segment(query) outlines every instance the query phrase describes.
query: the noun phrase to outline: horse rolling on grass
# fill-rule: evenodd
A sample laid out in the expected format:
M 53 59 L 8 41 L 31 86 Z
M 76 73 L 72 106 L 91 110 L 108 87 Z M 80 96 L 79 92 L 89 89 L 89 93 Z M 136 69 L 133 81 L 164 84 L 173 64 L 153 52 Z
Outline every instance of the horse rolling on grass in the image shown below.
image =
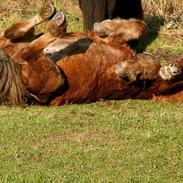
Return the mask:
M 0 88 L 0 103 L 10 105 L 36 104 L 49 105 L 61 105 L 65 103 L 77 103 L 92 102 L 101 99 L 126 99 L 130 98 L 151 99 L 157 96 L 156 99 L 161 99 L 163 94 L 163 99 L 172 97 L 176 99 L 179 94 L 179 100 L 183 99 L 181 92 L 183 86 L 182 75 L 183 60 L 176 61 L 171 64 L 161 67 L 158 61 L 155 61 L 145 55 L 138 55 L 131 49 L 127 46 L 126 41 L 137 38 L 146 32 L 146 26 L 143 21 L 131 19 L 125 21 L 121 19 L 111 21 L 117 29 L 106 30 L 108 26 L 106 22 L 98 23 L 95 32 L 85 33 L 66 33 L 66 27 L 67 23 L 64 14 L 53 11 L 52 5 L 46 5 L 52 8 L 42 8 L 52 12 L 50 16 L 40 18 L 36 23 L 42 23 L 47 21 L 48 31 L 39 37 L 35 38 L 29 42 L 23 40 L 25 34 L 27 36 L 27 31 L 33 28 L 36 24 L 30 23 L 34 18 L 18 24 L 20 29 L 20 34 L 14 33 L 16 25 L 11 26 L 8 30 L 8 37 L 5 30 L 4 36 L 0 40 L 0 45 L 1 49 L 0 54 L 1 83 Z M 100 31 L 101 29 L 104 33 L 101 37 Z M 21 42 L 18 36 L 21 35 Z M 28 26 L 25 22 L 29 22 Z M 25 25 L 26 29 L 22 29 Z

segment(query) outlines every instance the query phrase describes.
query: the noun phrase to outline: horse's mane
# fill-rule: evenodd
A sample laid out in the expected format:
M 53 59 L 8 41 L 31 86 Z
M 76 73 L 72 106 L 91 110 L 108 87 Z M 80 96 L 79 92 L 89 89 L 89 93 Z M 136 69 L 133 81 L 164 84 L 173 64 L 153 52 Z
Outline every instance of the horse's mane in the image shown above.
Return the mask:
M 0 104 L 9 105 L 23 105 L 26 103 L 26 99 L 29 95 L 29 93 L 23 83 L 20 72 L 20 69 L 17 64 L 15 64 L 12 60 L 4 51 L 0 50 Z

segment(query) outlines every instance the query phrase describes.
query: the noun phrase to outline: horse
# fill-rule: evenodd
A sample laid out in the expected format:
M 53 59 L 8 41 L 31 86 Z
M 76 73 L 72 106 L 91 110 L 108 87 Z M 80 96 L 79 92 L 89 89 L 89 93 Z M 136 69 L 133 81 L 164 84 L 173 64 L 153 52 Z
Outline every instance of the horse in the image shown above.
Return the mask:
M 58 106 L 67 103 L 81 103 L 92 102 L 103 99 L 107 100 L 112 99 L 118 100 L 121 99 L 137 98 L 142 99 L 151 99 L 155 96 L 158 99 L 167 95 L 173 96 L 180 95 L 178 100 L 182 100 L 181 92 L 183 84 L 182 77 L 183 59 L 174 62 L 165 66 L 161 67 L 158 61 L 152 60 L 144 55 L 138 55 L 127 45 L 126 41 L 142 35 L 146 32 L 146 26 L 143 21 L 131 19 L 127 20 L 118 19 L 111 20 L 113 25 L 119 28 L 106 31 L 106 22 L 102 22 L 97 24 L 96 32 L 66 33 L 67 22 L 63 13 L 56 13 L 48 20 L 48 32 L 29 42 L 13 42 L 14 38 L 16 24 L 12 26 L 8 29 L 9 33 L 13 37 L 6 37 L 6 32 L 0 40 L 0 67 L 1 71 L 0 100 L 0 104 L 15 105 L 31 104 L 52 105 Z M 27 25 L 25 22 L 19 23 L 21 35 L 25 35 L 27 29 L 23 29 L 24 26 L 32 28 L 33 24 Z M 137 32 L 133 33 L 130 27 L 125 25 L 130 25 Z M 104 35 L 101 36 L 101 30 L 104 30 Z M 7 44 L 1 44 L 1 40 Z
M 142 7 L 141 0 L 122 0 L 124 1 L 118 0 L 79 0 L 79 5 L 82 11 L 83 15 L 84 23 L 84 27 L 86 31 L 92 31 L 93 25 L 96 22 L 100 22 L 106 19 L 113 19 L 119 17 L 125 19 L 134 18 L 138 19 L 142 19 L 143 17 L 143 12 Z

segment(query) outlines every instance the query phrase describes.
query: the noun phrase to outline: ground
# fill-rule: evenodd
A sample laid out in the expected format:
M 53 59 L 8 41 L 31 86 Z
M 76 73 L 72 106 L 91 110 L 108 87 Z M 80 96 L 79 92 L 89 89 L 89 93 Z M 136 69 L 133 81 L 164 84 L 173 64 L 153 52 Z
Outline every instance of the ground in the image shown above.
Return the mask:
M 66 105 L 59 107 L 45 107 L 35 106 L 22 108 L 0 106 L 0 182 L 5 183 L 23 183 L 27 182 L 40 183 L 58 183 L 62 182 L 67 183 L 99 183 L 143 183 L 183 183 L 183 147 L 182 143 L 183 135 L 183 103 L 178 103 L 174 104 L 164 102 L 162 103 L 150 101 L 134 100 L 124 100 L 122 101 L 100 101 L 92 104 L 74 105 Z M 146 16 L 150 29 L 147 35 L 140 39 L 137 51 L 144 51 L 149 54 L 153 54 L 163 62 L 169 61 L 181 56 L 183 50 L 182 33 L 182 29 L 175 21 L 177 28 L 166 28 L 167 23 L 162 25 L 162 19 L 158 17 Z M 13 23 L 32 16 L 37 10 L 37 6 L 41 6 L 43 0 L 25 1 L 21 0 L 13 1 L 8 0 L 4 1 L 0 0 L 0 32 Z M 70 22 L 69 27 L 69 31 L 82 30 L 82 18 L 76 2 L 66 0 L 61 2 L 55 0 L 58 9 L 64 9 Z
M 1 115 L 0 123 L 1 127 L 0 134 L 0 182 L 32 182 L 36 183 L 43 182 L 67 182 L 71 183 L 76 182 L 80 183 L 97 182 L 114 182 L 118 183 L 125 182 L 152 182 L 181 183 L 183 179 L 182 171 L 183 167 L 182 141 L 183 137 L 183 113 L 182 115 L 183 104 L 178 104 L 156 103 L 148 101 L 138 101 L 126 100 L 124 101 L 113 101 L 99 102 L 91 104 L 77 105 L 68 105 L 60 107 L 43 107 L 13 108 L 1 107 L 0 115 Z

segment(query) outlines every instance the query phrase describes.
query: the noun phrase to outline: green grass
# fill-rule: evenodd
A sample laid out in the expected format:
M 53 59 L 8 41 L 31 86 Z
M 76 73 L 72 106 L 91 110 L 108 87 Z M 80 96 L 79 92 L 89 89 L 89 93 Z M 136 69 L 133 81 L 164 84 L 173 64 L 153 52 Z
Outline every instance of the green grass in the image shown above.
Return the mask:
M 180 37 L 178 38 L 172 34 L 170 30 L 166 29 L 164 25 L 164 21 L 162 17 L 154 16 L 150 15 L 152 16 L 146 16 L 145 18 L 145 22 L 146 22 L 148 26 L 148 33 L 139 39 L 139 43 L 137 49 L 138 52 L 145 51 L 153 51 L 159 49 L 167 50 L 168 51 L 173 54 L 177 54 L 182 52 L 183 47 L 183 43 L 181 38 Z M 182 32 L 182 30 L 179 31 Z
M 183 104 L 156 103 L 148 101 L 128 100 L 124 101 L 97 102 L 93 104 L 77 105 L 68 105 L 60 107 L 39 107 L 17 108 L 0 107 L 0 118 L 0 182 L 15 182 L 19 183 L 24 182 L 42 183 L 53 182 L 75 183 L 102 182 L 106 183 L 113 182 L 118 183 L 125 182 L 173 183 L 183 182 L 183 147 L 182 143 L 183 139 Z
M 159 34 L 158 34 L 156 38 L 151 38 L 155 35 L 154 34 L 153 32 L 149 32 L 149 33 L 141 38 L 140 37 L 139 45 L 137 49 L 137 51 L 148 51 L 150 52 L 154 50 L 160 49 L 165 50 L 173 54 L 175 54 L 182 53 L 183 47 L 183 41 L 178 38 L 174 37 L 175 36 L 170 36 Z

